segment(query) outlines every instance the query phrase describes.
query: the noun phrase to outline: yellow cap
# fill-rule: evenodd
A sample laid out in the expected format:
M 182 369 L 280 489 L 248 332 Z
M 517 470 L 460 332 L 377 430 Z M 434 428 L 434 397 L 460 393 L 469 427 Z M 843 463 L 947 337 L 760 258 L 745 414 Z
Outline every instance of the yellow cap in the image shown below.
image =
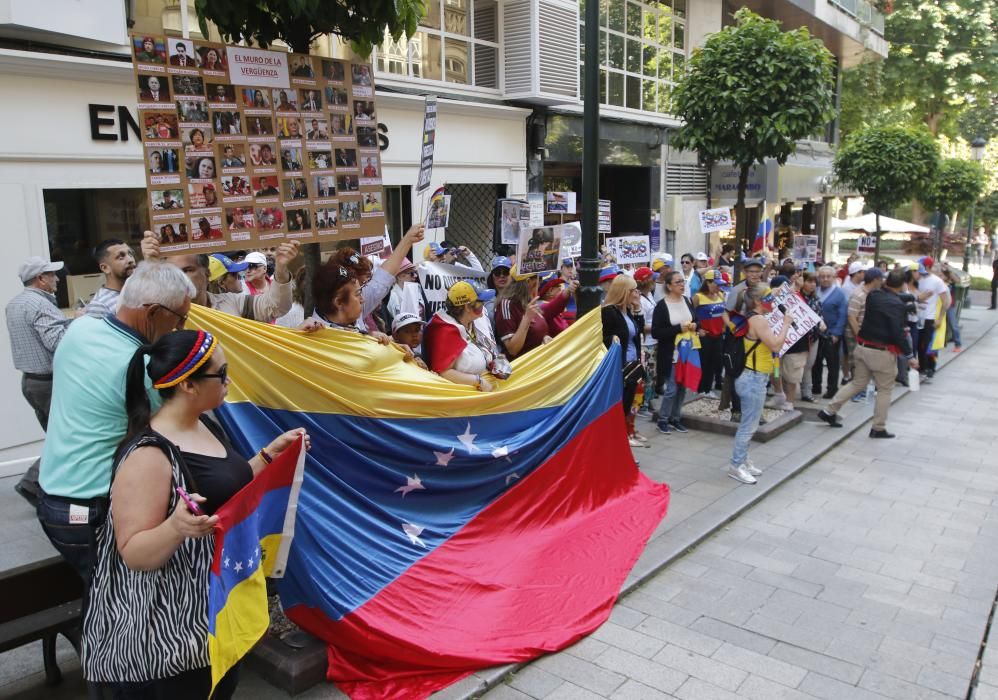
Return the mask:
M 472 285 L 465 281 L 458 281 L 451 286 L 447 295 L 449 301 L 455 306 L 459 306 L 472 303 L 478 300 L 477 293 Z
M 651 268 L 656 273 L 668 264 L 662 259 L 656 259 L 652 261 Z

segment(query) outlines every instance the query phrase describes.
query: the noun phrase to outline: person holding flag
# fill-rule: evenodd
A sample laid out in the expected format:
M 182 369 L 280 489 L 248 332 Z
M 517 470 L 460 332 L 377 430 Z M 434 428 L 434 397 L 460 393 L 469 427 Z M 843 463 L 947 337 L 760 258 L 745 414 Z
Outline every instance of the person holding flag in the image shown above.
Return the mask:
M 302 438 L 306 449 L 310 440 L 302 427 L 284 432 L 248 460 L 235 451 L 218 425 L 204 415 L 224 403 L 228 385 L 227 362 L 219 343 L 209 332 L 179 329 L 137 349 L 128 367 L 125 392 L 128 428 L 112 467 L 111 498 L 106 520 L 96 533 L 96 561 L 84 619 L 81 662 L 86 680 L 113 688 L 120 698 L 210 697 L 231 698 L 239 678 L 235 668 L 213 681 L 209 655 L 209 572 L 215 555 L 212 535 L 220 519 L 214 514 L 273 461 Z M 146 390 L 146 375 L 162 400 L 162 408 L 153 416 Z M 237 563 L 250 569 L 262 564 L 258 551 L 254 560 Z M 266 618 L 266 597 L 262 597 L 263 614 Z
M 725 294 L 720 287 L 721 275 L 719 271 L 712 269 L 703 273 L 703 285 L 692 298 L 701 346 L 700 354 L 702 369 L 702 376 L 698 392 L 716 398 L 713 389 L 721 390 L 722 382 L 722 362 L 723 335 L 729 321 L 725 306 Z

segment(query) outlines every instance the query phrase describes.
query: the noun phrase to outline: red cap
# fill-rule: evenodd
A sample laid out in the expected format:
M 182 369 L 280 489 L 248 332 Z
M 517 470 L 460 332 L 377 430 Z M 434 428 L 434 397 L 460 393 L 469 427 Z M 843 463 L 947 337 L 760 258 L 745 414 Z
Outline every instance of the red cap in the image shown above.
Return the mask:
M 648 280 L 654 277 L 654 273 L 650 267 L 641 267 L 636 269 L 633 276 L 635 280 L 639 282 Z

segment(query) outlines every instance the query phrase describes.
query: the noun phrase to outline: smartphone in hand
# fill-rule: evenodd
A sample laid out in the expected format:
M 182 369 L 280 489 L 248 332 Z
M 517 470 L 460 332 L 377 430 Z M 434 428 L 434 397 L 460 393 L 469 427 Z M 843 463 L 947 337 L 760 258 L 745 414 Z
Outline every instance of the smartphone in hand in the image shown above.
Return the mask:
M 192 514 L 200 516 L 205 514 L 204 513 L 197 503 L 193 501 L 187 492 L 181 486 L 176 487 L 176 492 L 185 503 Z

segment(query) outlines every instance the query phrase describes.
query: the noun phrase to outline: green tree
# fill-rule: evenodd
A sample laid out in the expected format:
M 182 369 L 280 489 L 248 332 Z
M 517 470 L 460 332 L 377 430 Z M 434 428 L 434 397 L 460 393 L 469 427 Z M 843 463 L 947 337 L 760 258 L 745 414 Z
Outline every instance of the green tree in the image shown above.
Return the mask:
M 883 66 L 883 86 L 888 105 L 910 105 L 917 118 L 925 124 L 934 136 L 941 132 L 955 134 L 956 121 L 965 107 L 976 97 L 983 101 L 991 98 L 998 80 L 998 0 L 896 0 L 885 24 L 885 37 L 890 44 L 890 52 Z
M 988 231 L 993 232 L 998 231 L 998 190 L 991 192 L 982 198 L 977 204 L 976 211 L 981 223 Z
M 352 42 L 355 50 L 361 55 L 368 56 L 373 46 L 383 42 L 386 30 L 397 41 L 401 35 L 413 35 L 425 10 L 424 0 L 195 0 L 195 8 L 203 35 L 208 36 L 207 21 L 213 22 L 226 42 L 244 41 L 266 48 L 275 41 L 283 41 L 295 52 L 308 53 L 312 40 L 324 34 L 336 34 Z
M 871 127 L 852 134 L 837 151 L 834 166 L 835 174 L 839 181 L 855 190 L 864 197 L 866 204 L 876 213 L 876 247 L 875 260 L 879 260 L 880 236 L 880 215 L 924 193 L 931 183 L 939 162 L 939 150 L 933 138 L 926 131 L 897 127 Z
M 834 98 L 833 59 L 825 47 L 804 29 L 782 32 L 778 22 L 761 17 L 742 7 L 735 15 L 735 23 L 710 36 L 702 47 L 694 51 L 684 74 L 672 94 L 673 111 L 685 122 L 671 141 L 674 146 L 696 151 L 703 163 L 731 161 L 740 169 L 736 208 L 738 240 L 746 243 L 745 191 L 751 165 L 773 159 L 782 165 L 795 150 L 797 141 L 817 132 L 833 115 Z
M 956 230 L 957 213 L 964 211 L 977 201 L 984 191 L 987 180 L 986 173 L 980 164 L 973 161 L 953 158 L 942 159 L 933 179 L 920 198 L 928 208 L 937 210 L 949 216 L 952 223 L 951 231 Z M 942 242 L 940 237 L 936 252 L 941 252 Z

